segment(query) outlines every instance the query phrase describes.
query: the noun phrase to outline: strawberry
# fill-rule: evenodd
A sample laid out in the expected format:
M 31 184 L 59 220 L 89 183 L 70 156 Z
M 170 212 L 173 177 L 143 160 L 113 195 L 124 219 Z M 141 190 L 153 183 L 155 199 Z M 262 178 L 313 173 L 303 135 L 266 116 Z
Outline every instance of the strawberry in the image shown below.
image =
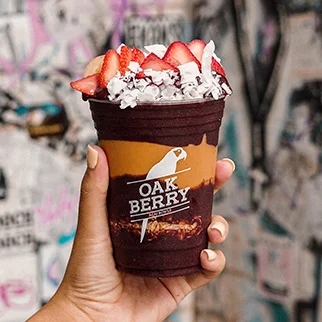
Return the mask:
M 198 39 L 194 39 L 190 43 L 189 42 L 187 46 L 195 57 L 199 60 L 200 64 L 202 61 L 202 57 L 203 51 L 206 45 L 206 43 L 202 40 Z
M 222 65 L 214 58 L 212 58 L 212 61 L 211 70 L 214 71 L 219 74 L 223 76 L 227 76 L 226 75 L 225 71 Z
M 199 61 L 202 62 L 202 57 L 203 51 L 206 45 L 206 44 L 203 40 L 197 39 L 193 40 L 187 45 L 187 46 Z M 211 67 L 212 71 L 214 71 L 224 76 L 226 76 L 226 74 L 221 64 L 213 57 L 212 59 L 212 63 Z
M 195 62 L 198 66 L 200 70 L 201 68 L 201 64 L 198 60 L 193 54 L 187 46 L 187 45 L 180 41 L 176 41 L 171 44 L 168 48 L 163 58 L 164 61 L 176 67 L 183 64 L 191 62 Z
M 99 86 L 100 74 L 98 73 L 85 77 L 75 81 L 70 82 L 70 86 L 74 89 L 88 95 L 93 96 Z
M 141 65 L 143 62 L 145 58 L 145 56 L 143 52 L 137 48 L 135 47 L 133 47 L 132 52 L 132 61 L 139 63 Z
M 160 58 L 155 54 L 154 53 L 150 53 L 144 60 L 140 67 L 144 70 L 147 69 L 151 69 L 155 71 L 159 71 L 168 70 L 178 71 L 178 69 L 174 66 Z
M 124 76 L 127 69 L 132 59 L 132 52 L 130 48 L 124 45 L 123 45 L 120 50 L 120 66 L 119 70 L 121 74 L 122 75 Z
M 111 49 L 106 52 L 104 58 L 100 75 L 99 86 L 104 89 L 107 85 L 110 79 L 112 79 L 117 73 L 120 67 L 120 57 L 118 53 L 113 49 Z

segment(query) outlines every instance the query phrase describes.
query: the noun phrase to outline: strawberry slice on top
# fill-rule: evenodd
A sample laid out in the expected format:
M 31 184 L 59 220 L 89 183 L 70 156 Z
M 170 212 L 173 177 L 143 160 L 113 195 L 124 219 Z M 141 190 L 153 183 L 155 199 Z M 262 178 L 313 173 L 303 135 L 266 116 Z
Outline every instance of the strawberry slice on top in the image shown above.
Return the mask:
M 105 88 L 110 80 L 116 75 L 120 68 L 120 56 L 115 49 L 111 49 L 106 52 L 104 58 L 100 75 L 99 83 L 99 87 L 104 88 Z
M 198 66 L 199 69 L 201 69 L 201 64 L 200 62 L 194 55 L 190 50 L 186 44 L 180 41 L 176 41 L 171 44 L 170 45 L 164 55 L 163 60 L 168 63 L 177 67 L 177 66 L 191 62 L 195 62 Z
M 119 70 L 121 75 L 124 76 L 132 59 L 132 52 L 130 48 L 125 45 L 122 45 L 120 49 L 120 66 Z
M 212 59 L 211 70 L 214 71 L 219 74 L 226 77 L 226 73 L 222 65 L 214 58 Z
M 154 53 L 150 53 L 144 60 L 140 67 L 144 70 L 143 71 L 147 69 L 151 69 L 155 71 L 160 71 L 169 70 L 178 71 L 178 68 L 160 58 L 155 54 Z
M 195 39 L 188 43 L 187 46 L 195 57 L 196 57 L 201 64 L 202 61 L 202 57 L 204 49 L 206 45 L 206 44 L 203 40 L 197 39 Z
M 135 62 L 139 63 L 141 65 L 143 62 L 145 58 L 145 56 L 143 52 L 139 49 L 135 47 L 133 47 L 132 50 L 132 61 Z
M 206 43 L 202 40 L 198 39 L 194 39 L 190 43 L 189 42 L 187 46 L 199 61 L 202 62 L 202 57 L 205 46 L 206 48 Z M 213 57 L 212 59 L 211 70 L 224 76 L 226 76 L 225 70 L 224 69 L 222 65 Z
M 100 73 L 96 73 L 78 80 L 70 82 L 70 86 L 74 89 L 90 96 L 94 96 L 99 85 L 100 77 Z

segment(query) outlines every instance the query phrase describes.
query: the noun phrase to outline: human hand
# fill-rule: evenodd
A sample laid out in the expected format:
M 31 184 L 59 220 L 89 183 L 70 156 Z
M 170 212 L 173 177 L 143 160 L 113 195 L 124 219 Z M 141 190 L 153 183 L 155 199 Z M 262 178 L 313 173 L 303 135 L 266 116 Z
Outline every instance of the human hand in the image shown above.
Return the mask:
M 89 146 L 88 151 L 88 167 L 82 181 L 78 225 L 73 248 L 64 278 L 56 293 L 46 306 L 30 318 L 29 322 L 44 321 L 74 321 L 81 322 L 93 321 L 98 322 L 102 321 L 143 322 L 162 321 L 172 313 L 183 299 L 192 291 L 206 284 L 218 276 L 225 266 L 225 255 L 219 250 L 206 249 L 200 254 L 201 264 L 203 268 L 200 272 L 186 276 L 163 278 L 140 277 L 116 271 L 109 231 L 106 204 L 106 198 L 108 186 L 108 169 L 106 157 L 102 149 L 96 146 Z M 208 230 L 209 241 L 214 244 L 222 243 L 228 235 L 229 226 L 226 220 L 218 215 L 214 215 Z M 233 161 L 226 159 L 217 161 L 214 194 L 230 178 L 234 169 Z

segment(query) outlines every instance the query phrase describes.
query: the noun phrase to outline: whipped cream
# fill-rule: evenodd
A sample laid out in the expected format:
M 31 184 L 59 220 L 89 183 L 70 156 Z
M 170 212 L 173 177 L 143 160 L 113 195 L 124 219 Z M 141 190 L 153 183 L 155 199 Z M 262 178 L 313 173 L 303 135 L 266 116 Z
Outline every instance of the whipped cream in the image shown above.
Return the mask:
M 129 107 L 134 108 L 139 102 L 153 102 L 179 100 L 186 101 L 186 100 L 207 98 L 222 99 L 229 95 L 231 95 L 232 91 L 225 77 L 211 70 L 211 66 L 213 57 L 220 63 L 220 60 L 215 53 L 215 45 L 212 40 L 205 46 L 202 57 L 202 67 L 200 72 L 197 63 L 191 62 L 178 66 L 179 73 L 171 70 L 159 71 L 155 71 L 151 69 L 144 69 L 145 78 L 136 78 L 136 74 L 142 71 L 138 63 L 134 62 L 130 63 L 128 70 L 123 76 L 118 72 L 109 82 L 107 86 L 108 98 L 111 101 L 119 101 L 121 110 Z M 145 46 L 145 49 L 149 53 L 153 53 L 160 57 L 162 57 L 167 48 L 162 45 Z

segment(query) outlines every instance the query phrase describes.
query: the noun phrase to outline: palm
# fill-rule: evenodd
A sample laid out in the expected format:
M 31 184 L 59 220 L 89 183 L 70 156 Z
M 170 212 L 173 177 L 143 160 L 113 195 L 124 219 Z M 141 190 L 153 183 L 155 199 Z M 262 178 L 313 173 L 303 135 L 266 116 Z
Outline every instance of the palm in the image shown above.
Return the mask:
M 129 321 L 163 321 L 170 313 L 174 311 L 182 299 L 195 287 L 192 282 L 196 276 L 201 274 L 190 275 L 189 277 L 162 278 L 142 277 L 120 272 L 115 269 L 115 263 L 112 254 L 112 247 L 110 241 L 106 239 L 102 242 L 93 244 L 90 240 L 86 241 L 80 239 L 76 237 L 74 245 L 73 255 L 70 260 L 64 280 L 69 282 L 72 281 L 72 295 L 70 291 L 65 292 L 67 296 L 82 300 L 80 309 L 84 307 L 95 310 L 95 307 L 99 305 L 104 308 L 101 313 L 97 316 L 96 321 L 103 321 L 108 317 L 108 321 L 118 321 L 118 317 L 122 316 L 122 322 Z M 82 246 L 82 256 L 78 257 L 78 247 Z M 61 289 L 65 289 L 63 281 Z
M 186 294 L 180 289 L 182 288 L 188 289 L 189 287 L 182 277 L 174 278 L 164 278 L 166 279 L 143 277 L 137 277 L 126 274 L 122 274 L 123 286 L 124 286 L 122 295 L 120 299 L 120 306 L 128 306 L 128 303 L 132 303 L 132 311 L 133 317 L 132 321 L 142 321 L 142 316 L 144 316 L 145 321 L 162 321 L 172 312 L 176 309 L 179 303 Z
M 139 321 L 162 321 L 175 310 L 183 298 L 187 295 L 194 289 L 206 283 L 219 273 L 211 273 L 203 270 L 199 273 L 197 273 L 184 277 L 184 276 L 168 278 L 162 278 L 140 277 L 124 273 L 119 273 L 121 283 L 115 287 L 122 289 L 119 299 L 115 303 L 115 296 L 112 305 L 115 313 L 116 307 L 124 318 L 126 313 L 130 322 Z M 126 322 L 126 319 L 121 320 Z

